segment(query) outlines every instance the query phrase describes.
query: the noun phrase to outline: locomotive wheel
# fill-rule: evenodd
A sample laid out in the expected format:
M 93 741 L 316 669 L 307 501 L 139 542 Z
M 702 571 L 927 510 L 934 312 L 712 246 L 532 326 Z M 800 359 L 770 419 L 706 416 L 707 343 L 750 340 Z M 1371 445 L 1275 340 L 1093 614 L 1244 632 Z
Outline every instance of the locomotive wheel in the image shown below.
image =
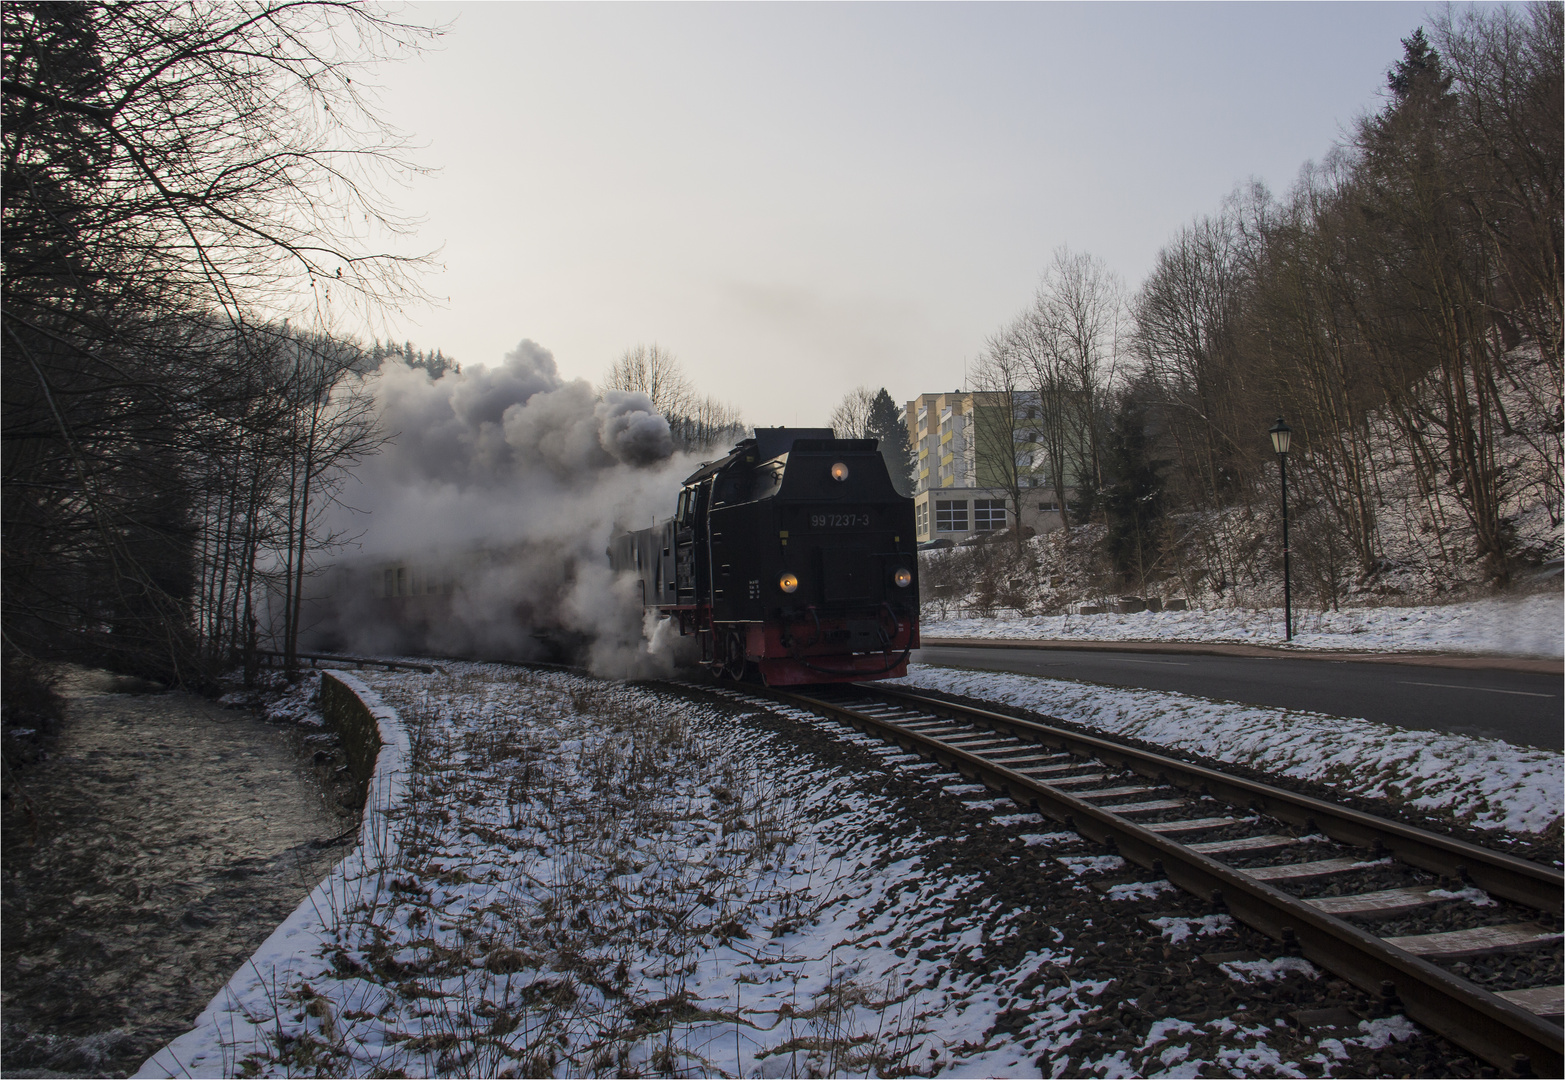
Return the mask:
M 743 638 L 737 631 L 729 631 L 726 642 L 726 654 L 722 671 L 723 675 L 736 682 L 742 681 L 746 673 L 747 663 Z

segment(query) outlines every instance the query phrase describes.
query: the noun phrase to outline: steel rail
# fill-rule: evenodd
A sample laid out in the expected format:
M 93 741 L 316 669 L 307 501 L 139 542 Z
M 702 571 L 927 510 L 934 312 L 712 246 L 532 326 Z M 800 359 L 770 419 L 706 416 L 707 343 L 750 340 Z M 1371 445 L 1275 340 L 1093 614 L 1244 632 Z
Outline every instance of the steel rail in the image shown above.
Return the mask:
M 1560 1075 L 1565 1059 L 1559 1027 L 1353 925 L 1116 814 L 983 757 L 842 704 L 792 692 L 768 690 L 779 701 L 839 718 L 852 726 L 937 761 L 1059 821 L 1089 839 L 1107 845 L 1128 860 L 1162 874 L 1175 885 L 1227 909 L 1235 917 L 1373 995 L 1397 998 L 1407 1016 L 1503 1070 L 1522 1071 L 1527 1064 L 1541 1076 Z M 1197 779 L 1218 799 L 1218 790 L 1233 790 L 1246 796 L 1304 798 L 1089 736 L 902 691 L 876 687 L 873 692 L 932 712 L 1125 766 L 1147 775 L 1181 775 Z M 1432 833 L 1422 847 L 1409 841 L 1419 831 L 1396 825 L 1397 845 L 1416 851 L 1440 847 Z M 1351 811 L 1351 835 L 1362 835 L 1369 824 L 1392 825 Z M 1324 810 L 1342 811 L 1318 800 L 1306 800 L 1318 827 Z M 1468 849 L 1494 856 L 1473 845 L 1460 845 L 1464 857 Z M 1295 803 L 1270 797 L 1279 807 Z
M 1341 842 L 1391 855 L 1403 862 L 1446 876 L 1459 878 L 1491 893 L 1541 911 L 1561 914 L 1565 904 L 1565 875 L 1559 870 L 1290 791 L 1101 738 L 893 688 L 877 686 L 872 691 L 881 696 L 916 704 L 919 708 L 938 714 L 943 712 L 1024 738 L 1091 756 L 1164 783 L 1193 790 L 1322 833 Z

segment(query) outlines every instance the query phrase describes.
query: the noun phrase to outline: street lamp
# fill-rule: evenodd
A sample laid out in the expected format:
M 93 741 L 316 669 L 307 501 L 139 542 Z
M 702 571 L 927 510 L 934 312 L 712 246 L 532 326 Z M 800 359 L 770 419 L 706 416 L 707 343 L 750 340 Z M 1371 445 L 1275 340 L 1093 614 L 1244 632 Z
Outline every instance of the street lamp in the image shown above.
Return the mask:
M 1280 416 L 1276 423 L 1269 431 L 1270 436 L 1279 461 L 1281 480 L 1282 508 L 1282 547 L 1284 562 L 1285 608 L 1285 628 L 1286 640 L 1291 642 L 1292 636 L 1291 609 L 1291 591 L 1289 553 L 1287 501 L 1286 461 L 1291 439 L 1291 429 Z

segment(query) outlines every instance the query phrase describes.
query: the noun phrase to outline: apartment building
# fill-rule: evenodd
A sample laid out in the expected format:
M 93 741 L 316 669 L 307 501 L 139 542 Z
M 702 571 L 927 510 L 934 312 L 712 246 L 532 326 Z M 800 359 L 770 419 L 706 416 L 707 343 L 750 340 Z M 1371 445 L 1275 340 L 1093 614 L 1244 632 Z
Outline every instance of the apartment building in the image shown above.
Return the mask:
M 1009 395 L 1014 420 L 1005 422 L 1006 394 L 957 391 L 941 394 L 925 394 L 906 404 L 906 421 L 916 458 L 914 498 L 918 542 L 946 539 L 956 542 L 1011 527 L 1012 507 L 1004 477 L 1009 473 L 1002 455 L 1011 453 L 1022 484 L 1021 525 L 1040 533 L 1063 527 L 1063 521 L 1037 441 L 1037 433 L 1027 423 L 1038 415 L 1036 395 Z

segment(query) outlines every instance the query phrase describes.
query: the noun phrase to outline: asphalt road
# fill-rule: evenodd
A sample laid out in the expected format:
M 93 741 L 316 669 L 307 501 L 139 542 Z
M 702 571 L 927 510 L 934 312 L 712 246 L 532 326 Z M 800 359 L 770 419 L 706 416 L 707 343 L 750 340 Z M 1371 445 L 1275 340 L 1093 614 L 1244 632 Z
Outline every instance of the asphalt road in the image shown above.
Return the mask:
M 1409 728 L 1500 738 L 1511 743 L 1557 750 L 1565 749 L 1565 721 L 1562 717 L 1562 678 L 1558 675 L 1297 658 L 1261 658 L 1183 654 L 985 647 L 931 646 L 913 652 L 914 662 L 972 669 L 1014 672 L 1118 686 L 1164 690 L 1253 704 L 1305 710 L 1395 724 Z

